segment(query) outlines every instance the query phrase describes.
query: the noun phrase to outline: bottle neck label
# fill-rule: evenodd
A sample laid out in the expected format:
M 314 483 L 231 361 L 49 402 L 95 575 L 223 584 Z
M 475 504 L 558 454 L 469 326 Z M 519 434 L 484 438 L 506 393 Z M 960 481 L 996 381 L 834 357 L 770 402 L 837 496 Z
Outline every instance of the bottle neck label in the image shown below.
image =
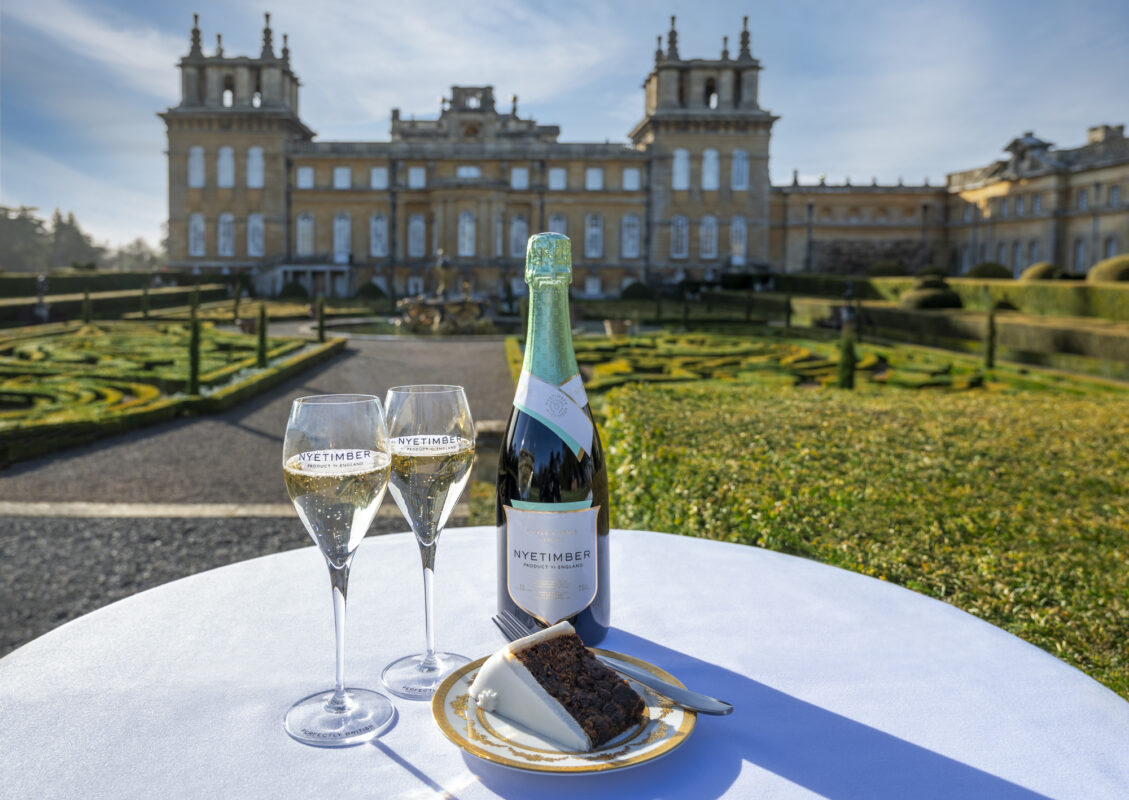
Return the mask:
M 519 380 L 513 403 L 515 407 L 537 420 L 555 432 L 574 453 L 578 459 L 591 452 L 594 430 L 593 423 L 584 409 L 588 402 L 580 374 L 575 374 L 558 386 L 548 382 L 524 370 Z

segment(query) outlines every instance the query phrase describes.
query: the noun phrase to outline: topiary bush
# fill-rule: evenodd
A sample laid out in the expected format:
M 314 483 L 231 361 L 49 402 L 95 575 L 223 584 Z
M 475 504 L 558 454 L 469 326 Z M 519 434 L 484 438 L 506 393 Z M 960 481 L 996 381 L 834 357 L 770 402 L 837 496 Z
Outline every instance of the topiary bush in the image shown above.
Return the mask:
M 923 268 L 915 273 L 915 276 L 919 278 L 934 277 L 945 279 L 948 275 L 947 270 L 942 267 L 935 265 L 931 265 Z
M 1065 272 L 1057 266 L 1050 262 L 1043 261 L 1032 264 L 1023 271 L 1020 277 L 1020 280 L 1028 281 L 1033 280 L 1052 280 L 1062 278 Z
M 387 296 L 383 289 L 378 285 L 370 281 L 363 284 L 359 287 L 355 295 L 356 299 L 373 301 L 385 299 Z
M 985 279 L 1009 279 L 1013 277 L 1012 270 L 1004 265 L 994 262 L 983 262 L 974 266 L 967 272 L 965 277 Z
M 943 278 L 932 276 L 926 276 L 917 282 L 914 288 L 902 294 L 898 302 L 900 308 L 911 310 L 919 310 L 957 308 L 964 307 L 959 294 L 952 290 Z
M 1106 259 L 1094 265 L 1086 276 L 1086 280 L 1095 282 L 1102 281 L 1129 281 L 1129 254 Z
M 297 281 L 291 281 L 282 286 L 277 298 L 284 299 L 309 299 L 309 293 L 303 285 Z
M 649 300 L 654 299 L 654 292 L 645 284 L 641 282 L 635 282 L 624 288 L 621 292 L 620 297 L 625 300 Z
M 868 277 L 891 277 L 904 276 L 909 274 L 908 270 L 901 262 L 894 260 L 880 260 L 873 263 L 865 270 Z

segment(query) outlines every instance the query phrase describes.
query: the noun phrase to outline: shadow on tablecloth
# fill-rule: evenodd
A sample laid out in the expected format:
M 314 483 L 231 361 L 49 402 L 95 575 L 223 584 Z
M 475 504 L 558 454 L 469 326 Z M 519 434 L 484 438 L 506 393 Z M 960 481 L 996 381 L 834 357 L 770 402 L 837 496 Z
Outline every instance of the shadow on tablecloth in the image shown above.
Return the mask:
M 744 768 L 759 768 L 831 800 L 881 800 L 975 798 L 999 800 L 1036 800 L 1045 796 L 984 771 L 804 701 L 759 682 L 615 628 L 604 645 L 666 668 L 686 684 L 733 703 L 736 710 L 728 717 L 700 716 L 694 732 L 681 747 L 656 761 L 620 772 L 585 775 L 529 775 L 492 764 L 464 753 L 463 759 L 484 786 L 504 797 L 572 800 L 581 795 L 587 800 L 660 797 L 701 800 L 723 796 Z

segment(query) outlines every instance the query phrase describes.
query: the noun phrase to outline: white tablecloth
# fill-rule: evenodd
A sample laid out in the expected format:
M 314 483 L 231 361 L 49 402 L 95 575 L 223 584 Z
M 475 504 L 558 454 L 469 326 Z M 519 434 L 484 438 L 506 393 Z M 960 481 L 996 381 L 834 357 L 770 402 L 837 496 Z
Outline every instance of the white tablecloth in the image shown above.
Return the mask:
M 702 717 L 685 745 L 657 761 L 620 773 L 573 776 L 530 775 L 482 762 L 451 745 L 432 721 L 429 703 L 398 700 L 397 723 L 373 744 L 335 750 L 305 747 L 285 735 L 280 719 L 291 702 L 333 683 L 332 603 L 323 558 L 312 548 L 256 559 L 183 579 L 113 604 L 55 630 L 0 660 L 0 797 L 211 798 L 487 798 L 714 798 L 1129 798 L 1129 703 L 1041 650 L 954 608 L 877 580 L 760 549 L 653 533 L 615 531 L 612 546 L 613 629 L 602 646 L 653 661 L 688 684 L 735 703 L 731 717 Z M 379 672 L 388 661 L 422 647 L 422 592 L 417 549 L 409 535 L 366 539 L 358 554 L 350 586 L 346 683 L 379 689 Z M 495 592 L 493 528 L 447 530 L 440 541 L 437 580 L 439 646 L 476 658 L 502 645 L 491 621 Z

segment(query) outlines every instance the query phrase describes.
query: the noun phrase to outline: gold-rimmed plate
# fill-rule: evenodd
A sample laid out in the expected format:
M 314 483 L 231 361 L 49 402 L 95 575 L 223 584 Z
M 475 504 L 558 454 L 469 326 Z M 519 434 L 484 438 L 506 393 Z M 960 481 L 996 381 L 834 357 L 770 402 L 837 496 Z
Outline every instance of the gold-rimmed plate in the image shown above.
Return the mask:
M 528 771 L 552 773 L 577 773 L 621 769 L 638 765 L 666 755 L 686 740 L 696 725 L 697 714 L 676 704 L 629 678 L 624 678 L 646 702 L 646 721 L 612 740 L 597 750 L 586 752 L 564 750 L 554 742 L 500 716 L 480 709 L 469 695 L 469 688 L 486 656 L 459 668 L 446 677 L 432 697 L 433 716 L 442 731 L 449 739 L 468 753 L 499 765 Z M 630 656 L 594 648 L 593 652 L 631 663 L 670 683 L 683 686 L 678 680 L 658 667 Z

